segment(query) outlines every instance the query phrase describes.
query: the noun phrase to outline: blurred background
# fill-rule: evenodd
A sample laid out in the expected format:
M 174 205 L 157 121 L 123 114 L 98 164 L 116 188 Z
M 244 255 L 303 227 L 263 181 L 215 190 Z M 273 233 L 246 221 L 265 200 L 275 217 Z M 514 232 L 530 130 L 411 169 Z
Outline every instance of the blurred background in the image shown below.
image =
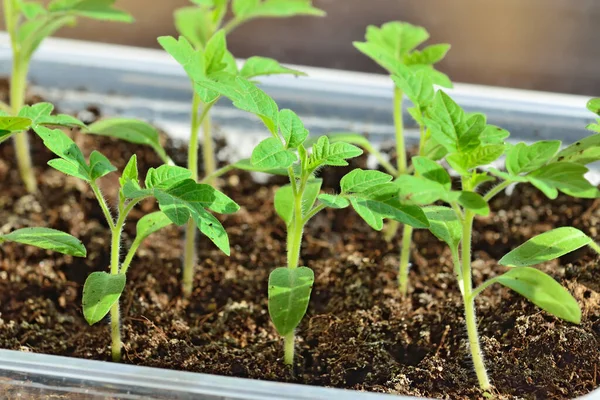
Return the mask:
M 445 42 L 452 44 L 452 50 L 438 68 L 448 74 L 454 81 L 461 82 L 588 95 L 600 95 L 600 0 L 315 0 L 314 4 L 327 12 L 327 18 L 301 17 L 278 20 L 256 20 L 242 26 L 229 37 L 229 47 L 236 57 L 245 58 L 254 55 L 269 56 L 288 63 L 371 72 L 383 72 L 375 64 L 354 49 L 351 42 L 363 39 L 366 26 L 394 20 L 400 20 L 423 26 L 432 34 L 429 43 Z M 133 14 L 137 21 L 133 25 L 84 21 L 78 27 L 64 29 L 56 36 L 148 47 L 157 47 L 156 36 L 176 34 L 172 19 L 173 9 L 190 4 L 188 0 L 118 0 L 117 5 Z

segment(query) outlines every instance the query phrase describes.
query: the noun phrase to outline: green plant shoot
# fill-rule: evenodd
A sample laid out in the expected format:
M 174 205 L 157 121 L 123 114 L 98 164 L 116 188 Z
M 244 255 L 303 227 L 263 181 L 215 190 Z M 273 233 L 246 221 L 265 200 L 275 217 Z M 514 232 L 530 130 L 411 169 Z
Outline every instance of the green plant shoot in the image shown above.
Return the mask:
M 197 183 L 191 176 L 191 172 L 184 168 L 166 165 L 149 169 L 143 186 L 139 181 L 136 155 L 132 156 L 121 175 L 117 211 L 115 217 L 97 185 L 99 179 L 117 170 L 104 155 L 97 151 L 92 151 L 88 162 L 81 151 L 69 137 L 58 129 L 53 130 L 39 125 L 32 128 L 43 139 L 45 146 L 59 157 L 48 162 L 51 167 L 65 174 L 82 179 L 89 184 L 101 208 L 111 233 L 111 257 L 110 272 L 93 272 L 86 280 L 83 291 L 83 313 L 88 323 L 93 324 L 99 322 L 110 312 L 111 325 L 112 357 L 115 362 L 121 360 L 121 346 L 119 298 L 126 284 L 126 273 L 140 244 L 147 236 L 172 223 L 181 226 L 186 224 L 190 218 L 194 220 L 200 231 L 228 256 L 230 252 L 228 236 L 222 225 L 209 211 L 227 214 L 235 212 L 240 208 L 234 201 L 209 185 Z M 121 234 L 128 215 L 137 204 L 148 198 L 154 198 L 158 203 L 160 211 L 149 214 L 140 219 L 137 225 L 137 235 L 121 264 Z
M 99 20 L 126 22 L 132 22 L 132 17 L 128 14 L 113 7 L 115 0 L 51 0 L 45 8 L 40 2 L 20 0 L 3 0 L 3 9 L 5 20 L 5 26 L 10 38 L 12 50 L 12 71 L 10 81 L 10 105 L 0 104 L 0 108 L 16 117 L 24 105 L 27 79 L 30 61 L 32 56 L 44 39 L 63 27 L 69 25 L 74 25 L 78 17 L 82 17 Z M 28 138 L 25 130 L 17 131 L 14 137 L 17 160 L 21 176 L 29 193 L 37 192 L 37 183 L 33 171 Z
M 437 146 L 432 140 L 424 120 L 424 114 L 434 95 L 434 85 L 452 88 L 452 83 L 446 75 L 436 70 L 433 66 L 443 59 L 451 46 L 447 44 L 436 44 L 427 46 L 420 50 L 415 49 L 429 38 L 429 34 L 424 28 L 403 22 L 389 22 L 380 27 L 368 26 L 364 42 L 355 42 L 354 46 L 386 70 L 391 76 L 394 82 L 393 116 L 395 132 L 397 164 L 394 168 L 366 139 L 358 135 L 344 136 L 341 140 L 349 140 L 374 155 L 385 169 L 396 178 L 415 169 L 409 166 L 406 157 L 406 141 L 404 133 L 403 112 L 403 96 L 405 95 L 413 102 L 413 107 L 408 110 L 418 124 L 420 131 L 418 155 L 435 159 L 436 153 L 431 151 Z M 406 224 L 403 229 L 398 278 L 400 292 L 405 296 L 408 291 L 408 277 L 413 228 Z M 395 237 L 399 224 L 392 220 L 385 231 L 385 237 L 389 242 Z
M 269 276 L 268 303 L 270 316 L 278 332 L 284 339 L 284 363 L 293 365 L 294 355 L 295 331 L 306 312 L 314 280 L 314 273 L 310 268 L 300 265 L 300 253 L 304 228 L 311 218 L 326 208 L 345 208 L 350 206 L 373 228 L 379 230 L 383 229 L 383 220 L 389 218 L 419 228 L 429 227 L 428 221 L 420 207 L 403 203 L 399 198 L 399 188 L 391 175 L 376 171 L 353 170 L 341 179 L 341 193 L 334 195 L 321 192 L 321 180 L 316 177 L 317 171 L 326 166 L 348 166 L 347 160 L 361 155 L 363 150 L 351 144 L 342 142 L 330 143 L 328 136 L 321 136 L 309 149 L 303 145 L 310 134 L 301 120 L 293 111 L 286 109 L 280 110 L 273 100 L 249 81 L 238 77 L 218 82 L 206 80 L 196 82 L 197 91 L 214 90 L 229 98 L 235 106 L 258 116 L 272 135 L 258 144 L 251 154 L 250 165 L 243 163 L 243 168 L 257 171 L 278 173 L 285 170 L 290 183 L 280 188 L 275 195 L 274 203 L 277 214 L 281 217 L 287 227 L 287 266 L 276 268 Z
M 193 5 L 176 10 L 174 15 L 176 28 L 181 36 L 177 39 L 170 37 L 157 38 L 160 44 L 184 69 L 192 82 L 201 79 L 211 79 L 218 80 L 221 73 L 253 79 L 264 75 L 281 74 L 304 75 L 302 72 L 286 68 L 273 59 L 261 57 L 250 57 L 239 71 L 234 58 L 227 49 L 226 35 L 243 23 L 258 18 L 280 18 L 300 15 L 315 16 L 323 16 L 324 12 L 312 6 L 312 0 L 231 0 L 191 0 Z M 202 150 L 205 178 L 205 182 L 210 184 L 217 167 L 213 142 L 211 118 L 209 112 L 220 96 L 214 92 L 208 92 L 202 95 L 195 91 L 192 100 L 191 127 L 188 156 L 188 168 L 192 174 L 192 179 L 198 179 L 198 146 L 200 127 L 204 130 Z M 194 221 L 190 219 L 186 227 L 182 289 L 183 296 L 191 295 L 196 256 L 195 252 L 196 240 Z M 225 21 L 228 9 L 233 16 L 229 20 Z
M 0 235 L 0 245 L 6 242 L 13 242 L 33 246 L 40 248 L 78 257 L 85 257 L 87 252 L 83 244 L 76 238 L 64 232 L 50 228 L 36 227 L 31 228 L 24 228 L 15 230 L 7 234 Z
M 485 367 L 477 329 L 474 300 L 477 295 L 494 283 L 499 283 L 519 293 L 544 310 L 569 322 L 580 323 L 581 314 L 578 304 L 571 294 L 551 277 L 530 266 L 554 259 L 586 245 L 600 253 L 600 247 L 579 230 L 567 227 L 559 228 L 535 237 L 507 254 L 500 260 L 500 264 L 510 267 L 506 272 L 481 284 L 478 288 L 473 286 L 471 269 L 473 222 L 476 215 L 486 216 L 490 212 L 489 201 L 509 185 L 519 183 L 531 183 L 550 198 L 556 198 L 559 191 L 575 197 L 596 198 L 600 193 L 584 176 L 587 171 L 586 164 L 600 159 L 590 148 L 598 145 L 589 137 L 559 152 L 561 141 L 542 141 L 528 145 L 524 143 L 513 145 L 505 144 L 506 132 L 487 124 L 484 114 L 468 114 L 443 91 L 438 91 L 426 112 L 426 119 L 433 138 L 444 149 L 440 153 L 461 179 L 462 190 L 452 190 L 449 172 L 436 162 L 421 156 L 412 158 L 417 175 L 404 175 L 399 178 L 400 197 L 415 204 L 430 204 L 437 201 L 448 203 L 451 207 L 431 206 L 423 207 L 430 223 L 429 230 L 438 238 L 448 244 L 451 251 L 455 274 L 465 307 L 465 320 L 473 363 L 482 390 L 489 390 L 491 386 Z M 488 172 L 477 169 L 495 161 L 506 154 L 506 172 L 489 167 Z M 481 184 L 498 179 L 502 181 L 483 195 L 479 194 Z

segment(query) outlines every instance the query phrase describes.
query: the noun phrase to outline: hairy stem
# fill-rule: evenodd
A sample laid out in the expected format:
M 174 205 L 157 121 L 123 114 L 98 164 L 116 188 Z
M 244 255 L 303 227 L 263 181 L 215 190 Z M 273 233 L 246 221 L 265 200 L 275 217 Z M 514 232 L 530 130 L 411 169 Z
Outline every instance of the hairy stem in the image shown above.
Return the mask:
M 397 158 L 397 169 L 398 175 L 402 175 L 406 173 L 407 167 L 407 163 L 405 143 L 404 135 L 403 114 L 402 104 L 403 92 L 399 88 L 395 87 L 394 90 L 394 109 L 393 113 L 395 129 L 396 150 Z
M 474 367 L 481 390 L 489 390 L 491 386 L 484 363 L 483 353 L 481 349 L 478 332 L 475 311 L 474 299 L 472 295 L 471 255 L 472 228 L 474 217 L 473 212 L 469 210 L 465 210 L 463 223 L 461 248 L 463 285 L 464 289 L 463 299 L 465 308 L 465 319 L 470 349 Z
M 121 352 L 122 344 L 120 330 L 120 314 L 119 301 L 117 300 L 112 306 L 110 311 L 111 329 L 111 346 L 112 360 L 115 362 L 121 362 Z M 112 275 L 116 275 L 120 273 L 119 269 L 120 263 L 120 248 L 122 228 L 123 228 L 125 216 L 121 214 L 111 231 L 112 235 L 111 246 L 111 264 L 110 271 Z
M 292 220 L 288 227 L 287 244 L 287 268 L 294 269 L 298 267 L 303 233 L 304 221 L 302 213 L 302 200 L 305 187 L 305 182 L 303 181 L 300 185 L 297 190 L 294 190 L 294 204 Z M 295 337 L 295 332 L 293 330 L 284 337 L 284 362 L 288 365 L 293 365 Z
M 188 152 L 188 168 L 192 174 L 191 178 L 198 181 L 198 137 L 201 125 L 208 117 L 208 112 L 214 103 L 205 104 L 200 115 L 199 110 L 202 105 L 202 102 L 198 94 L 194 92 L 192 101 L 191 122 L 191 128 Z M 194 273 L 196 261 L 196 254 L 195 250 L 197 230 L 195 223 L 191 218 L 186 225 L 185 236 L 182 287 L 182 295 L 187 298 L 192 291 Z M 206 144 L 210 141 L 210 150 L 212 153 L 212 137 L 210 133 L 210 121 L 204 135 L 204 142 L 203 153 L 206 169 L 207 163 L 211 163 L 208 159 L 213 160 L 211 164 L 213 171 L 207 173 L 209 176 L 214 170 L 214 156 L 211 152 L 207 159 L 207 153 Z
M 484 201 L 488 202 L 495 196 L 508 187 L 511 183 L 512 182 L 506 181 L 503 182 L 497 185 L 488 192 L 486 194 L 484 197 Z
M 13 0 L 4 0 L 5 24 L 7 30 L 11 38 L 12 54 L 12 70 L 10 84 L 10 108 L 13 115 L 17 115 L 24 105 L 28 67 L 29 69 L 28 61 L 23 59 L 21 56 L 19 45 L 16 39 L 17 31 L 18 10 L 15 9 Z M 33 193 L 37 192 L 37 181 L 34 173 L 30 150 L 28 134 L 26 131 L 15 133 L 14 140 L 17 163 L 21 177 L 26 188 L 29 193 Z
M 459 247 L 453 248 L 451 246 L 452 260 L 454 268 L 454 271 L 461 294 L 462 295 L 464 296 L 464 281 L 462 273 L 461 264 L 458 248 Z
M 216 163 L 212 132 L 212 124 L 210 115 L 206 114 L 202 121 L 203 133 L 203 154 L 204 170 L 205 176 L 207 180 L 206 183 L 212 185 L 213 183 L 212 178 L 208 178 L 216 172 Z M 210 107 L 209 105 L 205 105 L 205 107 Z
M 399 289 L 402 296 L 406 296 L 408 292 L 409 267 L 410 255 L 410 251 L 412 239 L 413 227 L 405 224 L 403 228 L 402 244 L 400 256 L 400 263 L 399 268 L 398 279 Z

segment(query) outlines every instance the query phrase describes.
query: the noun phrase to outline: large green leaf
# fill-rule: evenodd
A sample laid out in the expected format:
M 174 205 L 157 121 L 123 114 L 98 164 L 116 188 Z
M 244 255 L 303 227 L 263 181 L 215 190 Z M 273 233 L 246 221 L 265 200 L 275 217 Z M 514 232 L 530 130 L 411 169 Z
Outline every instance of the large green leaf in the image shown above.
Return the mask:
M 36 227 L 34 228 L 25 228 L 16 230 L 8 234 L 0 235 L 0 243 L 6 241 L 10 241 L 38 247 L 44 249 L 55 251 L 60 253 L 80 257 L 86 257 L 86 250 L 83 244 L 76 238 L 64 232 L 48 228 Z
M 85 128 L 85 124 L 73 117 L 65 114 L 51 115 L 52 111 L 54 110 L 54 106 L 50 103 L 41 102 L 43 103 L 37 103 L 33 105 L 25 105 L 19 112 L 19 116 L 31 119 L 33 125 L 57 126 Z
M 556 198 L 559 190 L 571 196 L 585 198 L 595 198 L 600 196 L 600 191 L 587 180 L 584 176 L 589 170 L 583 165 L 567 162 L 554 162 L 546 165 L 536 170 L 525 176 L 525 178 L 544 193 L 548 197 L 552 199 Z
M 340 184 L 341 188 L 344 193 L 360 193 L 372 187 L 392 181 L 393 177 L 383 172 L 371 170 L 365 170 L 357 168 L 347 174 L 341 179 Z
M 269 275 L 268 296 L 268 307 L 270 316 L 279 334 L 284 336 L 292 332 L 298 325 L 306 313 L 314 280 L 314 273 L 310 268 L 305 267 L 291 268 L 277 268 Z
M 251 161 L 253 166 L 263 169 L 289 168 L 297 159 L 296 154 L 285 148 L 281 141 L 276 138 L 272 137 L 264 140 L 256 147 L 254 149 L 251 156 Z
M 533 171 L 539 168 L 548 162 L 557 152 L 561 145 L 561 141 L 540 141 L 528 146 L 524 143 L 519 143 L 509 149 L 507 153 L 506 162 L 506 168 L 511 174 L 516 175 Z
M 581 320 L 581 311 L 577 302 L 569 292 L 550 276 L 534 268 L 528 267 L 514 268 L 503 274 L 483 284 L 487 287 L 492 283 L 500 283 L 522 295 L 539 307 L 551 314 L 567 321 L 579 324 Z
M 445 242 L 453 249 L 457 249 L 462 239 L 462 225 L 455 212 L 455 211 L 450 208 L 441 206 L 430 206 L 422 208 L 430 224 L 429 229 L 437 238 Z
M 501 258 L 499 262 L 502 265 L 517 267 L 530 266 L 555 259 L 578 249 L 591 243 L 592 239 L 578 229 L 571 227 L 562 227 L 545 232 L 530 239 Z
M 17 132 L 27 130 L 32 124 L 32 120 L 28 118 L 23 117 L 0 116 L 0 130 L 8 132 Z
M 118 300 L 125 287 L 126 282 L 126 278 L 124 274 L 118 274 L 114 275 L 103 272 L 93 272 L 88 276 L 84 285 L 82 303 L 84 316 L 87 322 L 92 325 L 102 320 L 109 312 L 111 308 Z
M 160 142 L 159 134 L 158 130 L 148 123 L 136 119 L 120 118 L 111 118 L 101 120 L 92 124 L 88 128 L 88 133 L 99 135 L 112 137 L 132 143 L 150 146 L 159 156 L 164 162 L 168 162 L 168 157 Z
M 447 190 L 451 190 L 451 178 L 446 169 L 436 162 L 425 157 L 417 156 L 412 158 L 412 162 L 414 166 L 416 173 L 424 178 L 438 183 L 443 186 Z
M 570 145 L 556 154 L 556 155 L 552 160 L 552 162 L 558 162 L 562 161 L 585 165 L 595 162 L 600 160 L 600 133 L 598 133 L 582 139 Z

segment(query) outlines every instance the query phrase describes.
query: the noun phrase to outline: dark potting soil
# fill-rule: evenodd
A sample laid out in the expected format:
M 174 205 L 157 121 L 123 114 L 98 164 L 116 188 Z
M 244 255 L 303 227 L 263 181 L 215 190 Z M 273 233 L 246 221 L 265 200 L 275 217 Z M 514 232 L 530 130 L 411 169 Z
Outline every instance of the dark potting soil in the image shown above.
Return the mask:
M 483 398 L 471 366 L 459 292 L 453 276 L 449 250 L 426 231 L 415 231 L 409 297 L 403 300 L 396 286 L 399 238 L 388 244 L 350 210 L 325 211 L 312 220 L 306 229 L 301 256 L 302 264 L 314 269 L 316 279 L 308 312 L 297 332 L 297 359 L 293 371 L 283 365 L 282 343 L 269 319 L 266 294 L 269 271 L 285 264 L 285 226 L 273 211 L 273 194 L 282 180 L 259 186 L 247 173 L 234 172 L 220 180 L 222 190 L 243 207 L 236 215 L 219 216 L 230 236 L 232 255 L 228 258 L 201 236 L 198 242 L 199 261 L 192 298 L 183 301 L 180 294 L 182 231 L 174 225 L 155 234 L 142 245 L 128 274 L 127 287 L 121 298 L 124 363 L 215 374 L 408 395 L 458 399 Z M 108 321 L 88 327 L 81 310 L 82 287 L 88 273 L 109 269 L 109 229 L 88 185 L 45 166 L 52 156 L 32 133 L 32 145 L 40 193 L 28 196 L 20 182 L 11 144 L 0 146 L 0 231 L 32 226 L 46 226 L 64 230 L 81 239 L 88 249 L 88 258 L 79 259 L 7 242 L 0 250 L 0 348 L 101 360 L 110 360 Z M 488 370 L 499 399 L 565 399 L 584 394 L 597 387 L 600 371 L 600 273 L 599 258 L 586 248 L 556 261 L 539 266 L 568 288 L 581 305 L 583 316 L 581 326 L 555 319 L 512 291 L 496 285 L 486 290 L 477 300 L 480 336 Z M 556 227 L 572 225 L 598 238 L 600 202 L 562 197 L 550 202 L 536 189 L 522 185 L 510 196 L 501 195 L 492 202 L 492 216 L 476 220 L 473 271 L 476 284 L 504 271 L 495 260 L 532 236 Z M 137 154 L 141 173 L 161 162 L 150 149 L 109 139 L 74 133 L 74 139 L 87 154 L 97 148 L 121 170 L 132 153 Z M 149 200 L 133 211 L 123 235 L 126 247 L 134 238 L 136 220 L 158 207 Z M 325 187 L 332 192 L 347 169 L 324 170 Z M 101 181 L 108 200 L 115 199 L 118 174 L 112 174 Z M 172 158 L 179 159 L 186 149 L 168 144 Z M 356 160 L 353 166 L 364 166 L 364 158 Z

